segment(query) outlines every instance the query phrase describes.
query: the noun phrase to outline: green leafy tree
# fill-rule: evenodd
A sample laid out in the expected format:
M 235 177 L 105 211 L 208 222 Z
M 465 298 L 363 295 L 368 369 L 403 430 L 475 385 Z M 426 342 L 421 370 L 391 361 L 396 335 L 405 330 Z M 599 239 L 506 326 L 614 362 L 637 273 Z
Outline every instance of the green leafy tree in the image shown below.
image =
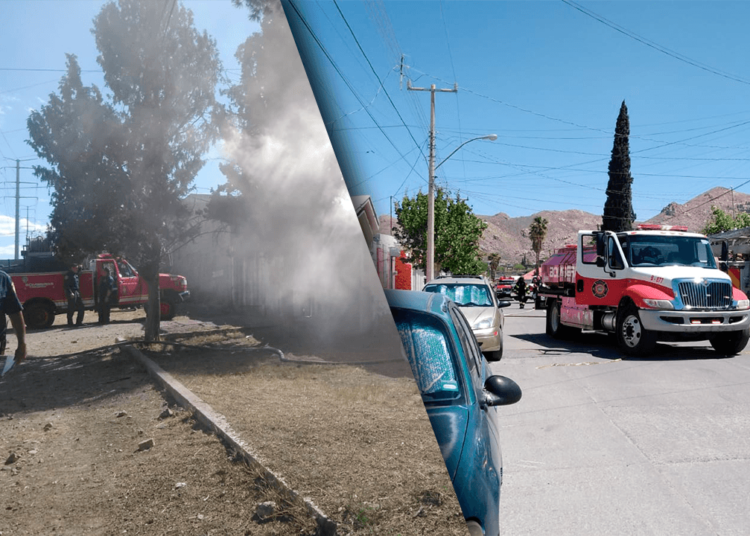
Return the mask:
M 547 231 L 548 220 L 538 215 L 533 221 L 529 228 L 529 234 L 532 244 L 532 250 L 534 251 L 536 258 L 535 271 L 535 275 L 539 275 L 540 254 L 541 254 L 543 243 L 546 237 Z
M 480 274 L 485 272 L 486 264 L 482 261 L 479 243 L 483 231 L 487 226 L 481 219 L 475 216 L 466 201 L 458 195 L 449 198 L 443 189 L 438 188 L 435 193 L 435 257 L 436 273 L 442 269 L 455 274 Z M 394 235 L 412 255 L 413 261 L 419 268 L 425 269 L 426 264 L 427 234 L 427 215 L 428 195 L 420 192 L 413 198 L 405 196 L 401 203 L 397 203 L 395 210 L 399 225 L 393 229 Z
M 750 214 L 744 213 L 740 213 L 734 218 L 730 215 L 725 213 L 720 207 L 712 206 L 712 217 L 704 228 L 702 232 L 707 235 L 715 234 L 735 229 L 750 227 Z
M 609 165 L 609 179 L 607 187 L 607 197 L 604 208 L 602 229 L 615 232 L 631 230 L 636 217 L 632 205 L 632 184 L 633 180 L 630 170 L 629 139 L 629 119 L 626 104 L 623 100 L 616 124 L 613 148 Z
M 106 99 L 95 86 L 83 87 L 75 58 L 68 58 L 68 71 L 61 82 L 59 95 L 51 94 L 49 103 L 31 114 L 28 122 L 31 146 L 49 165 L 37 167 L 35 173 L 53 188 L 52 244 L 63 256 L 105 250 L 126 255 L 135 262 L 149 286 L 148 318 L 145 335 L 147 340 L 158 340 L 160 300 L 158 280 L 160 262 L 169 245 L 188 231 L 187 220 L 190 215 L 181 200 L 190 190 L 191 184 L 204 162 L 202 157 L 216 138 L 223 109 L 215 98 L 221 67 L 215 41 L 194 27 L 192 13 L 177 2 L 167 9 L 165 3 L 145 0 L 122 0 L 107 2 L 95 18 L 92 32 L 99 52 L 98 60 L 108 90 Z M 78 233 L 88 227 L 96 227 L 88 232 Z

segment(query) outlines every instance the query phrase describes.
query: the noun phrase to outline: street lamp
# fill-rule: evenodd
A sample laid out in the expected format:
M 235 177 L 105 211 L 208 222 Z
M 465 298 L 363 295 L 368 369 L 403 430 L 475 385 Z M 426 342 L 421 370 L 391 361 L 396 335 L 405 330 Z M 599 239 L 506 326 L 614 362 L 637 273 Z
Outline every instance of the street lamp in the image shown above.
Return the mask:
M 427 247 L 426 272 L 426 280 L 431 281 L 434 277 L 434 185 L 435 171 L 460 149 L 468 143 L 479 140 L 485 140 L 494 141 L 498 138 L 496 134 L 485 135 L 487 136 L 476 137 L 468 140 L 462 143 L 451 152 L 448 156 L 435 166 L 434 161 L 434 141 L 431 140 L 429 165 L 428 212 Z

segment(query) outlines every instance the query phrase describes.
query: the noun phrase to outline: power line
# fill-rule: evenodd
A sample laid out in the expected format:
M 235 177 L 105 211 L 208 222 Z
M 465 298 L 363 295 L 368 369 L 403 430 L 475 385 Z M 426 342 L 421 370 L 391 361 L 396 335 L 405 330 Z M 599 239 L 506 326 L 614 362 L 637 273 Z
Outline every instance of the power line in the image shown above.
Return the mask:
M 562 2 L 601 23 L 611 28 L 620 33 L 668 56 L 710 73 L 720 76 L 724 78 L 745 84 L 750 85 L 750 81 L 741 78 L 735 75 L 723 72 L 710 66 L 708 66 L 647 39 L 638 35 L 633 32 L 622 27 L 570 0 L 562 0 Z
M 399 119 L 406 129 L 413 142 L 420 150 L 422 152 L 420 144 L 416 140 L 410 130 L 390 96 L 383 82 L 374 68 L 370 60 L 361 45 L 340 8 L 337 1 L 334 0 L 334 4 L 338 12 L 352 36 L 359 49 L 373 73 L 376 77 L 384 93 L 397 115 Z M 421 156 L 425 157 L 424 152 Z
M 55 69 L 33 68 L 8 68 L 0 67 L 0 71 L 7 71 L 30 72 L 67 72 L 67 69 Z M 100 73 L 103 71 L 100 69 L 96 70 L 82 69 L 81 72 L 93 72 Z
M 341 70 L 302 14 L 297 7 L 294 0 L 289 0 L 289 4 L 312 38 L 315 43 L 320 49 L 335 71 L 353 95 L 363 108 L 365 112 L 394 149 L 401 158 L 405 160 L 405 156 L 400 150 L 396 144 L 386 133 L 365 105 L 361 96 L 355 90 L 352 84 L 344 75 Z

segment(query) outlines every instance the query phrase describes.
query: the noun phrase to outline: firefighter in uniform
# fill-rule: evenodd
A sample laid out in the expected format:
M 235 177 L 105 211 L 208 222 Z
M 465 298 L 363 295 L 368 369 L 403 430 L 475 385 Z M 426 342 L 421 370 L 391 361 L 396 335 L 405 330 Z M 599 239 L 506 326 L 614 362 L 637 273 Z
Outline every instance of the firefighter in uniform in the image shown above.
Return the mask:
M 115 282 L 108 267 L 104 267 L 104 274 L 101 276 L 98 290 L 99 304 L 99 324 L 110 324 L 110 316 L 111 306 L 116 297 L 117 287 Z
M 520 303 L 519 307 L 524 308 L 527 297 L 526 298 L 527 287 L 523 276 L 520 276 L 516 284 L 514 289 L 517 294 L 517 298 Z
M 6 337 L 7 323 L 5 315 L 9 315 L 18 343 L 15 353 L 15 359 L 18 363 L 26 358 L 27 354 L 25 339 L 25 326 L 22 313 L 22 306 L 16 295 L 14 286 L 9 275 L 0 270 L 0 315 L 2 315 L 2 322 L 0 322 L 0 355 L 5 353 L 7 341 Z
M 67 318 L 67 325 L 72 328 L 73 324 L 73 315 L 77 310 L 76 326 L 82 326 L 84 315 L 84 305 L 80 295 L 79 278 L 78 274 L 79 268 L 77 264 L 72 264 L 65 276 L 64 285 L 64 290 L 68 301 Z

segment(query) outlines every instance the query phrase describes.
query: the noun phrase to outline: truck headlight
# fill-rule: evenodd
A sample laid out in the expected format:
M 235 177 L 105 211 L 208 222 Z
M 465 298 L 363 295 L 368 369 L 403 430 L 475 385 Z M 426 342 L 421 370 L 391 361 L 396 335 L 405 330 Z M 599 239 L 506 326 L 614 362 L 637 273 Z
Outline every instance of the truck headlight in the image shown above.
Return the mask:
M 492 323 L 492 318 L 488 318 L 475 323 L 473 326 L 474 329 L 483 329 L 491 327 Z
M 735 302 L 736 304 L 736 309 L 741 310 L 743 310 L 750 309 L 750 300 L 739 300 Z
M 670 310 L 674 309 L 674 305 L 672 301 L 668 300 L 652 299 L 644 299 L 644 303 L 650 308 L 655 309 L 663 309 Z

